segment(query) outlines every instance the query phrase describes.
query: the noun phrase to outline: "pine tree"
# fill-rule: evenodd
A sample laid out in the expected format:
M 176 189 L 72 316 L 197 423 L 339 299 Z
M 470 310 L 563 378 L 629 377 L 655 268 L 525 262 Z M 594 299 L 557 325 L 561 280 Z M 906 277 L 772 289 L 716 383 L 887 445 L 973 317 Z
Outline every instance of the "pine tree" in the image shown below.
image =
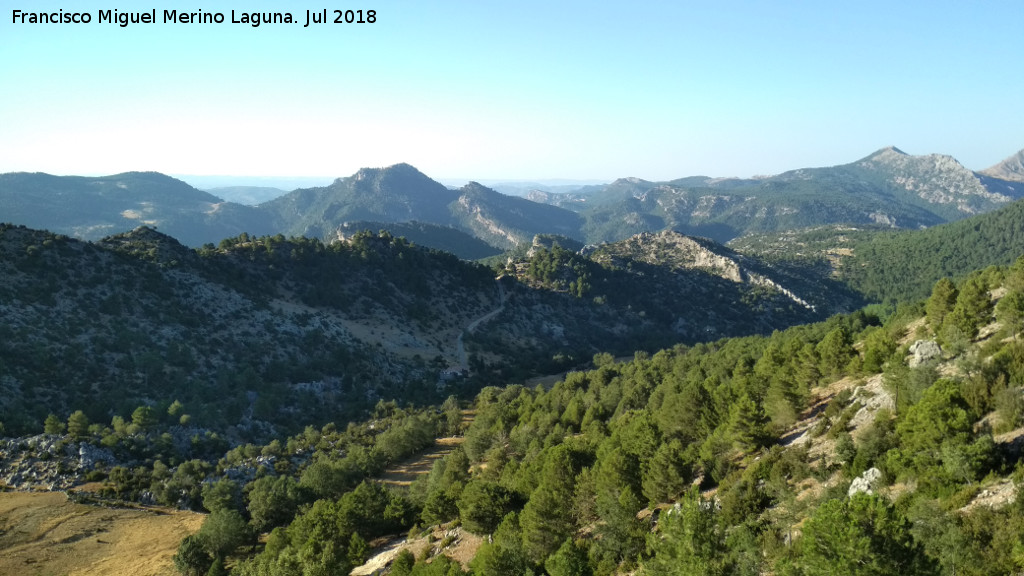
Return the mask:
M 484 535 L 493 533 L 506 514 L 511 511 L 511 495 L 505 488 L 493 482 L 475 478 L 466 485 L 458 501 L 459 516 L 465 529 L 475 534 Z
M 185 536 L 179 545 L 177 552 L 173 558 L 175 566 L 180 573 L 185 576 L 203 576 L 209 571 L 213 563 L 213 559 L 205 549 L 200 538 L 196 535 Z
M 407 548 L 403 548 L 398 554 L 393 562 L 392 562 L 389 573 L 390 576 L 409 576 L 411 573 L 415 564 L 415 555 Z
M 522 549 L 522 538 L 519 526 L 518 516 L 514 513 L 510 513 L 503 520 L 495 532 L 490 542 L 481 546 L 472 562 L 473 573 L 491 576 L 521 576 L 528 573 L 528 561 Z
M 366 541 L 362 538 L 358 532 L 353 532 L 350 538 L 347 553 L 348 562 L 353 566 L 361 566 L 366 560 L 368 556 L 369 547 Z
M 1004 295 L 995 308 L 996 317 L 1013 336 L 1016 339 L 1024 324 L 1024 292 L 1018 291 L 1013 291 Z
M 989 295 L 987 286 L 979 277 L 973 277 L 964 283 L 956 299 L 956 303 L 952 311 L 944 320 L 944 326 L 953 326 L 968 338 L 972 339 L 977 336 L 979 328 L 989 322 L 993 305 Z
M 150 429 L 158 423 L 152 408 L 148 406 L 140 406 L 133 411 L 131 428 L 129 429 L 131 433 L 140 432 L 144 432 Z
M 648 501 L 653 504 L 670 501 L 677 497 L 688 485 L 691 472 L 683 459 L 683 444 L 678 440 L 673 440 L 659 446 L 653 458 L 643 472 L 643 492 Z
M 224 565 L 223 559 L 219 556 L 215 558 L 208 571 L 206 572 L 206 576 L 226 576 L 230 575 Z
M 762 406 L 745 394 L 734 403 L 730 416 L 729 428 L 733 441 L 742 451 L 749 451 L 764 446 L 770 437 L 766 430 L 769 420 Z
M 232 552 L 239 546 L 245 543 L 252 538 L 249 526 L 236 509 L 214 511 L 205 519 L 199 531 L 196 535 L 209 553 L 213 556 L 224 556 Z
M 824 502 L 804 525 L 802 538 L 800 542 L 801 562 L 806 576 L 841 574 L 851 576 L 894 576 L 908 574 L 938 574 L 933 560 L 924 554 L 919 545 L 914 542 L 905 519 L 882 497 L 859 493 L 848 499 L 835 499 Z
M 634 560 L 643 549 L 646 528 L 636 515 L 645 507 L 639 498 L 630 488 L 623 488 L 616 497 L 606 492 L 598 495 L 597 506 L 599 515 L 606 523 L 597 529 L 601 537 L 599 546 L 619 562 Z
M 288 523 L 295 515 L 300 505 L 307 496 L 292 476 L 285 475 L 277 477 L 265 476 L 254 481 L 247 497 L 247 508 L 251 518 L 251 523 L 256 530 L 263 532 Z M 214 508 L 208 508 L 212 512 Z
M 49 434 L 62 434 L 65 430 L 65 424 L 61 419 L 54 414 L 50 413 L 44 421 L 44 433 Z
M 459 434 L 462 430 L 462 415 L 458 400 L 455 396 L 449 396 L 442 405 L 441 409 L 444 415 L 443 430 L 446 435 L 453 436 Z
M 678 390 L 670 388 L 666 391 L 662 404 L 655 413 L 655 418 L 659 428 L 666 437 L 677 437 L 684 443 L 692 442 L 705 435 L 708 430 L 705 424 L 707 408 L 711 400 L 705 388 L 698 382 L 688 382 L 682 384 Z
M 820 359 L 821 370 L 823 374 L 837 375 L 845 368 L 850 359 L 855 353 L 849 335 L 842 326 L 835 328 L 828 333 L 816 347 L 816 351 Z
M 820 360 L 814 345 L 806 342 L 800 350 L 797 358 L 796 379 L 800 393 L 804 395 L 808 394 L 811 389 L 818 384 L 821 374 L 819 367 Z
M 941 278 L 933 287 L 932 293 L 926 304 L 926 314 L 929 325 L 933 332 L 937 333 L 941 330 L 947 314 L 952 311 L 958 296 L 958 291 L 949 278 Z
M 713 502 L 704 500 L 695 489 L 674 508 L 664 511 L 659 520 L 659 531 L 649 537 L 653 556 L 644 566 L 645 574 L 652 576 L 722 576 L 734 573 L 728 558 L 724 532 L 718 524 L 718 513 Z
M 80 440 L 88 436 L 89 436 L 89 427 L 90 423 L 88 418 L 81 410 L 77 410 L 68 417 L 67 430 L 70 437 L 74 440 Z
M 1024 256 L 1020 256 L 1005 272 L 1005 277 L 1004 284 L 1009 291 L 1024 291 Z
M 563 445 L 551 450 L 543 468 L 539 484 L 533 492 L 522 513 L 520 520 L 523 534 L 524 550 L 530 560 L 538 564 L 553 553 L 561 543 L 573 533 L 574 529 L 571 506 L 573 493 L 573 479 L 574 475 L 569 450 Z
M 637 459 L 612 440 L 602 447 L 594 476 L 595 506 L 596 516 L 605 522 L 598 525 L 597 532 L 601 535 L 599 546 L 605 554 L 619 562 L 625 559 L 635 558 L 643 543 L 643 528 L 635 516 L 644 506 L 641 500 L 641 481 Z
M 184 412 L 184 406 L 179 400 L 174 400 L 169 406 L 167 410 L 167 414 L 172 418 L 172 421 L 179 419 Z
M 886 361 L 890 358 L 897 348 L 896 343 L 885 329 L 876 329 L 865 338 L 863 367 L 866 372 L 871 373 L 880 373 Z
M 771 376 L 764 402 L 765 408 L 772 422 L 778 430 L 787 428 L 796 421 L 798 408 L 803 405 L 798 394 L 798 385 L 789 371 L 780 370 Z
M 547 558 L 543 566 L 550 576 L 587 576 L 590 571 L 586 550 L 582 543 L 575 543 L 571 538 L 567 538 L 553 555 Z

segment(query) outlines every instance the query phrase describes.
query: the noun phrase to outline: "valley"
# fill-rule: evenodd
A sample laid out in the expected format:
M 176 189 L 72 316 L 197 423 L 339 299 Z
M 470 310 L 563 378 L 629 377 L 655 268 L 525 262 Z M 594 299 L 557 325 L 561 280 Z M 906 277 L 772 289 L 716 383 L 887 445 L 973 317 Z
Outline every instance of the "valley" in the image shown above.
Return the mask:
M 155 172 L 98 178 L 0 175 L 0 255 L 0 572 L 51 574 L 229 574 L 245 576 L 316 574 L 616 576 L 630 574 L 993 574 L 1019 571 L 1024 507 L 1018 497 L 1024 424 L 1024 213 L 1018 155 L 978 173 L 943 155 L 910 156 L 890 146 L 853 163 L 743 180 L 695 177 L 653 183 L 637 178 L 512 198 L 475 183 L 451 190 L 406 164 L 364 169 L 324 187 L 299 189 L 255 205 L 233 204 Z

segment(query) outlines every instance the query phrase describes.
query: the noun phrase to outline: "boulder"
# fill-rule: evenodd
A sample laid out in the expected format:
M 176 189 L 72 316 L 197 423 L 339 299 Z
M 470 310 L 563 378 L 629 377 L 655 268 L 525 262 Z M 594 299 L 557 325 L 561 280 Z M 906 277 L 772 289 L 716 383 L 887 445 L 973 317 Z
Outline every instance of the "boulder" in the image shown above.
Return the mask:
M 848 490 L 848 498 L 856 494 L 862 492 L 869 494 L 873 494 L 878 482 L 881 480 L 882 474 L 880 470 L 874 467 L 867 470 L 860 476 L 853 480 Z
M 918 340 L 910 347 L 909 352 L 913 355 L 908 364 L 912 368 L 922 365 L 941 358 L 942 352 L 941 348 L 935 340 Z

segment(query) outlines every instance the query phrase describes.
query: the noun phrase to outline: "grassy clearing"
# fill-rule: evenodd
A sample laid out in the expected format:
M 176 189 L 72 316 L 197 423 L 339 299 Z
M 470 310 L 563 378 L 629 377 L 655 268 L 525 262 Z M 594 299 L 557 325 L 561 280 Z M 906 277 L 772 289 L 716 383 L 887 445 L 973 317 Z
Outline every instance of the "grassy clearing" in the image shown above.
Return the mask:
M 189 512 L 159 509 L 115 509 L 72 503 L 63 492 L 2 492 L 0 496 L 0 574 L 39 575 L 169 576 L 177 574 L 172 559 L 181 538 L 198 530 L 205 515 Z

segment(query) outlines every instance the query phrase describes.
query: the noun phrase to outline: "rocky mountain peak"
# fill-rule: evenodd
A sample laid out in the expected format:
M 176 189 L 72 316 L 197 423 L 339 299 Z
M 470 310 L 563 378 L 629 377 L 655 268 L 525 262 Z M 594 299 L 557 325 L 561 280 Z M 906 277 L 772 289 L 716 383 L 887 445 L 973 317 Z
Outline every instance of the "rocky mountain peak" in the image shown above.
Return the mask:
M 861 163 L 890 164 L 894 163 L 899 164 L 905 163 L 909 159 L 916 158 L 909 154 L 894 146 L 886 146 L 874 152 L 862 160 Z
M 464 194 L 467 193 L 478 193 L 487 192 L 492 190 L 481 184 L 475 181 L 470 181 L 465 185 L 458 190 L 460 192 Z
M 859 164 L 888 164 L 905 160 L 907 158 L 913 158 L 909 154 L 894 146 L 888 146 L 880 149 L 869 155 L 859 162 Z
M 653 184 L 646 180 L 636 177 L 626 177 L 624 178 L 619 178 L 612 182 L 609 186 L 616 186 L 614 185 L 625 186 L 650 185 Z
M 892 145 L 884 147 L 875 153 L 876 155 L 880 154 L 884 154 L 904 156 L 908 156 L 908 154 L 897 147 Z
M 944 204 L 954 206 L 961 214 L 974 214 L 984 211 L 987 206 L 1003 204 L 1013 199 L 1000 191 L 991 191 L 982 183 L 977 174 L 964 166 L 952 156 L 943 154 L 909 155 L 893 147 L 887 147 L 856 163 L 859 168 L 870 170 L 885 179 L 889 185 L 896 189 L 908 192 L 932 204 Z
M 984 170 L 979 173 L 990 177 L 1016 182 L 1024 182 L 1024 148 L 1015 154 Z

